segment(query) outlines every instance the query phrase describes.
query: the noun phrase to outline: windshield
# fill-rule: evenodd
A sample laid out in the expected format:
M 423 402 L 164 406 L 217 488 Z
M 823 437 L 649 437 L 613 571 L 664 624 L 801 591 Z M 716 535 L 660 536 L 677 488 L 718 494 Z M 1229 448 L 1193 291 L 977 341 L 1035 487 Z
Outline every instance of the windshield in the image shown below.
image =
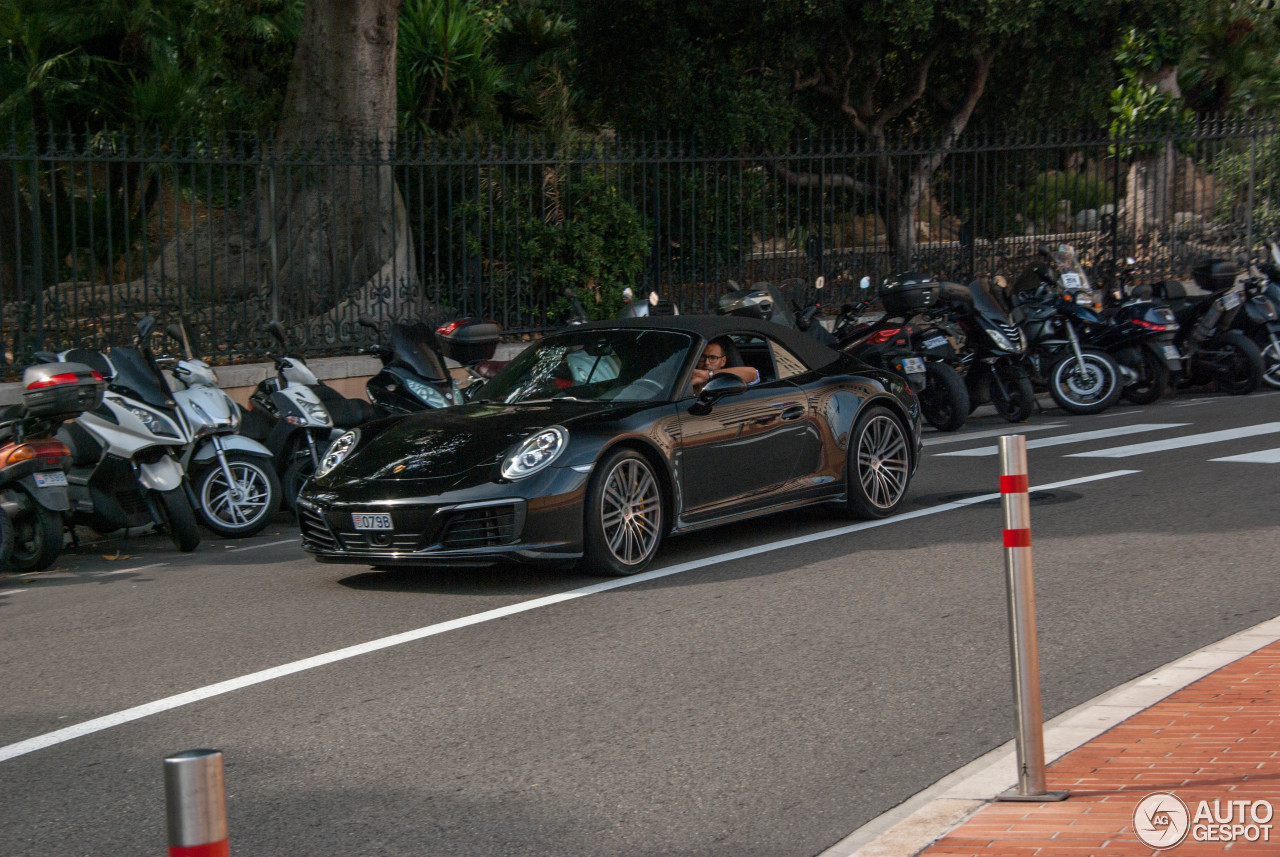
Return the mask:
M 1090 292 L 1092 288 L 1088 278 L 1079 262 L 1072 246 L 1063 244 L 1052 253 L 1052 258 L 1061 276 L 1064 289 L 1068 292 Z
M 668 400 L 677 376 L 695 340 L 690 334 L 666 331 L 630 329 L 571 330 L 550 336 L 523 352 L 477 392 L 471 401 L 492 401 L 510 404 L 557 399 L 589 401 L 639 402 Z
M 968 287 L 969 292 L 973 299 L 974 309 L 984 316 L 998 320 L 1006 320 L 1010 311 L 1007 305 L 1007 300 L 1002 292 L 992 284 L 991 280 L 983 278 L 971 283 Z
M 162 387 L 163 379 L 151 366 L 143 355 L 133 348 L 113 347 L 110 350 L 110 360 L 115 372 L 111 385 L 123 389 L 141 401 L 154 407 L 169 408 L 173 403 L 166 387 Z
M 393 324 L 389 333 L 396 359 L 416 374 L 427 380 L 444 380 L 447 375 L 430 345 L 434 338 L 434 330 L 421 322 L 412 324 Z

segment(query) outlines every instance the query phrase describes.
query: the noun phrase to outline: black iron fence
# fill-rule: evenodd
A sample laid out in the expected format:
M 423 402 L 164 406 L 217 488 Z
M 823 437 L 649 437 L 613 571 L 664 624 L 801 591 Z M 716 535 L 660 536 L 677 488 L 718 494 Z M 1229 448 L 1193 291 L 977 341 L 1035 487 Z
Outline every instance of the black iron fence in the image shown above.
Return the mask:
M 297 349 L 312 354 L 350 352 L 372 336 L 356 319 L 492 317 L 512 335 L 536 333 L 562 324 L 572 286 L 596 316 L 616 313 L 625 287 L 675 300 L 684 312 L 709 310 L 729 283 L 824 278 L 828 306 L 850 298 L 863 275 L 877 283 L 896 269 L 915 268 L 953 279 L 1021 270 L 1042 243 L 1072 242 L 1097 279 L 1106 281 L 1119 258 L 1133 256 L 1146 277 L 1180 276 L 1205 256 L 1257 251 L 1280 227 L 1280 128 L 1269 120 L 1230 120 L 1120 137 L 1049 131 L 1030 138 L 971 132 L 947 152 L 919 139 L 877 150 L 854 137 L 807 139 L 779 153 L 706 152 L 679 140 L 521 141 L 282 146 L 246 139 L 216 141 L 159 139 L 123 133 L 9 134 L 0 149 L 0 374 L 26 362 L 34 350 L 127 343 L 141 314 L 184 321 L 204 354 L 222 363 L 264 359 L 274 349 L 261 327 L 271 317 L 283 321 Z

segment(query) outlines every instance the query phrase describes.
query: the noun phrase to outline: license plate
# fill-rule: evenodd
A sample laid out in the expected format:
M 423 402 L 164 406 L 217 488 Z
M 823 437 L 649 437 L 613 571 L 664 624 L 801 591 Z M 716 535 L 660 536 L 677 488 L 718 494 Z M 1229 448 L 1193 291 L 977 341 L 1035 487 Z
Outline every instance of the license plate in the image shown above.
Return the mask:
M 66 487 L 68 484 L 66 474 L 60 471 L 55 472 L 39 473 L 33 473 L 36 487 L 40 488 L 53 487 Z
M 942 347 L 948 345 L 948 340 L 942 336 L 937 336 L 923 341 L 922 345 L 926 348 L 930 349 Z
M 920 358 L 904 358 L 901 362 L 903 372 L 907 374 L 921 374 L 925 372 L 924 361 Z
M 1083 285 L 1081 276 L 1077 273 L 1071 272 L 1066 272 L 1062 274 L 1062 281 L 1065 288 L 1069 290 L 1080 289 Z
M 390 513 L 352 513 L 353 526 L 357 530 L 370 531 L 388 531 L 393 529 Z
M 1172 361 L 1179 360 L 1181 359 L 1181 355 L 1178 349 L 1175 345 L 1163 345 L 1162 347 L 1166 359 Z
M 1228 311 L 1237 307 L 1240 303 L 1240 298 L 1238 294 L 1234 292 L 1228 292 L 1221 297 L 1222 307 L 1224 311 Z

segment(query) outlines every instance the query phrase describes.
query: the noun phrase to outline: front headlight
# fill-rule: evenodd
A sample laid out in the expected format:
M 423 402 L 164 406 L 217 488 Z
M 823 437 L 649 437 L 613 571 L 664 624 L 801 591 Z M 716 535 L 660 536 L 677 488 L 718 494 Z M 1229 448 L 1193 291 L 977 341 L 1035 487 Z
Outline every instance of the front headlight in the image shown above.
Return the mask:
M 179 434 L 171 424 L 159 415 L 146 409 L 135 406 L 127 406 L 129 411 L 153 434 L 166 437 L 178 438 Z
M 358 442 L 360 434 L 359 429 L 353 429 L 339 436 L 328 448 L 322 457 L 319 466 L 314 474 L 317 478 L 325 476 L 348 457 Z
M 423 402 L 435 408 L 449 407 L 449 401 L 434 387 L 411 378 L 405 377 L 404 381 L 410 392 Z
M 311 421 L 319 425 L 331 425 L 331 418 L 323 404 L 319 402 L 312 402 L 301 398 L 298 402 Z
M 529 476 L 547 467 L 567 448 L 568 431 L 561 426 L 552 426 L 536 433 L 523 441 L 504 460 L 501 470 L 502 477 L 513 480 Z
M 999 331 L 993 328 L 984 328 L 997 347 L 1005 351 L 1015 352 L 1019 350 Z

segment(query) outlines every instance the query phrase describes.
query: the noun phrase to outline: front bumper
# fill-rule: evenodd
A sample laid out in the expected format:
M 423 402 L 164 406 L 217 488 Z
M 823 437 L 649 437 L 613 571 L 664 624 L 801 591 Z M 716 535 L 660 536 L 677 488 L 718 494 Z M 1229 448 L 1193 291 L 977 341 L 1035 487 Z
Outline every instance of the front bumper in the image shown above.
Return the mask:
M 526 480 L 508 483 L 491 483 L 456 491 L 412 496 L 389 482 L 386 491 L 362 490 L 359 497 L 348 497 L 341 491 L 304 491 L 297 504 L 303 548 L 321 562 L 395 566 L 479 566 L 512 562 L 568 561 L 582 556 L 583 501 L 588 474 L 555 466 Z M 359 531 L 354 528 L 352 513 L 389 513 L 392 530 Z

